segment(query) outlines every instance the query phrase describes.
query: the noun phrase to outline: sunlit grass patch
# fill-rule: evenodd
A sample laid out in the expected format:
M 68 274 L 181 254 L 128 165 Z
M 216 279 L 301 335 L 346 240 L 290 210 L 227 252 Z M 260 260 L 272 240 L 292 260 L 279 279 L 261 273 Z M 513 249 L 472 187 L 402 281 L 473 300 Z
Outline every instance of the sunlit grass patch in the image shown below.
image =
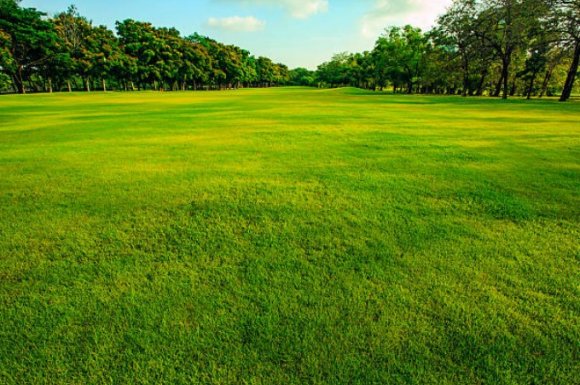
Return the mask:
M 485 384 L 575 383 L 580 349 L 579 265 L 580 171 L 580 104 L 481 98 L 395 96 L 353 89 L 317 90 L 295 88 L 211 92 L 72 94 L 2 96 L 0 105 L 0 384 L 52 383 L 57 384 L 321 383 Z

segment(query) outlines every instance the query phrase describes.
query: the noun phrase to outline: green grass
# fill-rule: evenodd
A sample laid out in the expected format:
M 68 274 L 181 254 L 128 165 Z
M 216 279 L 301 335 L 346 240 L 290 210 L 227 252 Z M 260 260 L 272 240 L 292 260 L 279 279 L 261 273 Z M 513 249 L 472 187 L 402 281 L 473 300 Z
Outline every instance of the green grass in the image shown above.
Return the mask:
M 0 97 L 0 384 L 579 384 L 580 356 L 580 103 L 383 95 L 354 90 L 313 90 L 292 88 L 204 93 L 128 93 L 10 96 Z

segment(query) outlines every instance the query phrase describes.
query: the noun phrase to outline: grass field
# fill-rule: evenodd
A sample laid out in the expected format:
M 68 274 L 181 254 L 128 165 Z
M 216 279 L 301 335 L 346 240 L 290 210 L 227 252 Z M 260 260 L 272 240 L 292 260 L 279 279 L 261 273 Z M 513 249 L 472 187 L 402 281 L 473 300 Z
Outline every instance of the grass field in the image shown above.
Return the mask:
M 354 90 L 312 90 L 291 88 L 204 93 L 129 93 L 10 96 L 0 97 L 0 384 L 580 384 L 580 103 L 383 95 Z

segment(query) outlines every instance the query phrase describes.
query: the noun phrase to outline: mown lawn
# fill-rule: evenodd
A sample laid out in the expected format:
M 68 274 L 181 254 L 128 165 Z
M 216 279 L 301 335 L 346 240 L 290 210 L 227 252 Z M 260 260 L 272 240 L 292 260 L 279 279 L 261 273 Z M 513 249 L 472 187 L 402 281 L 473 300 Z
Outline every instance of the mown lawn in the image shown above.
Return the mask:
M 354 90 L 313 90 L 292 88 L 204 93 L 113 93 L 0 96 L 0 384 L 580 384 L 580 103 L 383 95 Z

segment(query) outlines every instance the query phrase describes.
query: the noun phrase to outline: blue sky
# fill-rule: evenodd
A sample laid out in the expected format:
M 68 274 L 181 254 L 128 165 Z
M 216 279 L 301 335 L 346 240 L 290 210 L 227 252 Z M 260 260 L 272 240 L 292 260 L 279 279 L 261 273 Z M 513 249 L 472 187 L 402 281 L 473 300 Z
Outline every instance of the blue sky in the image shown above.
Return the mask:
M 37 8 L 51 15 L 64 10 L 71 4 L 75 4 L 81 13 L 95 24 L 104 24 L 113 29 L 115 21 L 129 18 L 150 22 L 157 26 L 175 27 L 184 35 L 197 32 L 228 44 L 235 44 L 250 51 L 255 55 L 267 56 L 292 68 L 300 66 L 315 69 L 317 65 L 330 59 L 333 54 L 344 51 L 357 52 L 372 49 L 375 40 L 385 28 L 395 25 L 411 24 L 427 29 L 452 1 L 450 0 L 163 0 L 22 0 L 22 6 Z

